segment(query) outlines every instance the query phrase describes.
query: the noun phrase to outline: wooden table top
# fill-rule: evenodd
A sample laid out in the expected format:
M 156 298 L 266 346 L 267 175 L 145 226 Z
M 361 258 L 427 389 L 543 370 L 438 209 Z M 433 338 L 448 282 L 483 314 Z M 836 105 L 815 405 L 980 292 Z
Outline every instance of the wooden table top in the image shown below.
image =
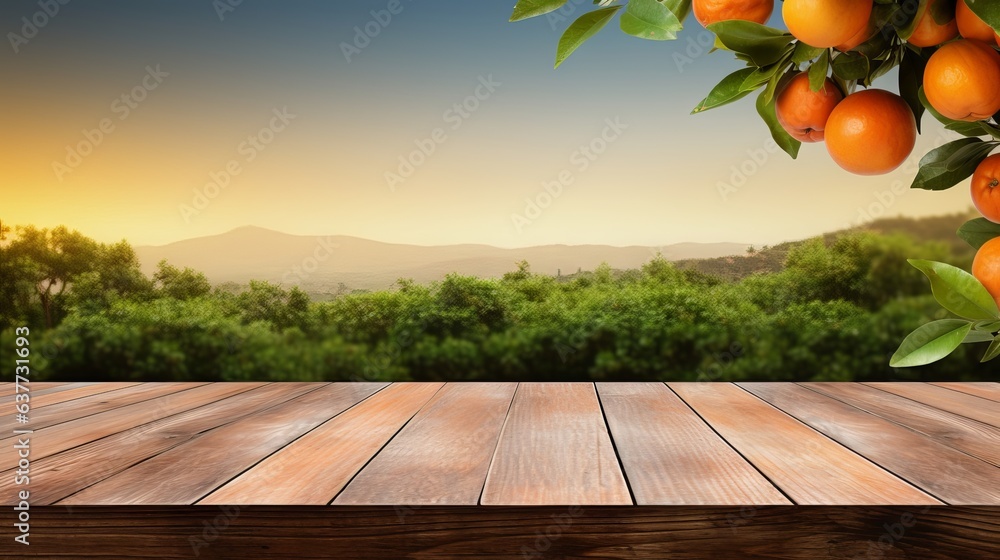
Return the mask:
M 1000 382 L 965 383 L 32 383 L 29 423 L 17 424 L 13 413 L 0 418 L 0 435 L 30 428 L 31 505 L 337 505 L 544 506 L 560 505 L 755 506 L 782 505 L 1000 505 Z M 15 504 L 16 440 L 27 436 L 8 435 L 0 443 L 0 496 L 5 504 Z M 14 386 L 0 383 L 0 399 L 13 402 Z

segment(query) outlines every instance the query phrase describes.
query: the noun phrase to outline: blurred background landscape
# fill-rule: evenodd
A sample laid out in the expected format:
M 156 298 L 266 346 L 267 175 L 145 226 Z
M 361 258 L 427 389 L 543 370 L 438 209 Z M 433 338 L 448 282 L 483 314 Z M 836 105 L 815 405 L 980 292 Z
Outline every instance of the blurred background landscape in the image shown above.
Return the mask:
M 930 295 L 925 277 L 905 260 L 913 256 L 969 266 L 974 251 L 951 234 L 969 215 L 957 214 L 937 217 L 882 219 L 865 226 L 773 246 L 690 244 L 662 247 L 542 247 L 517 250 L 478 246 L 424 247 L 385 244 L 348 237 L 291 236 L 257 228 L 241 228 L 227 234 L 156 247 L 133 248 L 126 242 L 100 243 L 67 228 L 4 227 L 0 264 L 3 309 L 0 348 L 11 353 L 13 326 L 31 326 L 35 380 L 851 380 L 990 379 L 990 372 L 977 362 L 978 345 L 966 345 L 943 362 L 915 369 L 889 369 L 888 358 L 905 335 L 921 324 L 946 315 Z
M 943 315 L 923 276 L 905 260 L 918 257 L 968 268 L 973 252 L 954 232 L 969 215 L 966 188 L 934 193 L 909 188 L 922 154 L 958 135 L 927 116 L 911 160 L 889 175 L 864 177 L 843 173 L 821 145 L 804 146 L 795 162 L 780 152 L 748 100 L 700 115 L 689 114 L 721 77 L 743 65 L 728 53 L 712 53 L 713 34 L 692 23 L 669 42 L 647 42 L 619 33 L 600 33 L 554 71 L 552 49 L 565 27 L 593 4 L 574 0 L 547 16 L 510 24 L 511 2 L 315 1 L 204 2 L 191 0 L 60 3 L 57 15 L 38 14 L 38 0 L 10 0 L 0 4 L 0 24 L 19 38 L 0 50 L 0 64 L 18 80 L 0 89 L 0 106 L 7 108 L 0 160 L 0 360 L 10 365 L 13 327 L 31 326 L 33 379 L 68 380 L 486 380 L 978 379 L 992 375 L 971 344 L 939 363 L 916 369 L 890 369 L 888 358 L 911 329 Z

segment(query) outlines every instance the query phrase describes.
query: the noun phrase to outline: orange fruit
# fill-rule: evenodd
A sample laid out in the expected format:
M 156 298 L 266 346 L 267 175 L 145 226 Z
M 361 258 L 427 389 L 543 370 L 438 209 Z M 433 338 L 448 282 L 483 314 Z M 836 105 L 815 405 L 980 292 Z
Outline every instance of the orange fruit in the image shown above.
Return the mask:
M 776 114 L 778 122 L 793 137 L 803 142 L 820 142 L 824 140 L 824 132 L 828 118 L 838 103 L 843 99 L 843 95 L 833 81 L 827 78 L 822 88 L 818 91 L 811 91 L 808 74 L 804 72 L 793 77 L 779 94 L 776 100 Z
M 995 39 L 995 33 L 992 28 L 970 9 L 964 0 L 958 0 L 956 7 L 956 20 L 959 31 L 963 38 L 993 43 Z
M 692 7 L 695 18 L 704 26 L 721 21 L 736 19 L 750 21 L 763 24 L 769 19 L 773 11 L 774 0 L 752 0 L 748 1 L 734 0 L 693 0 Z
M 1000 305 L 1000 237 L 992 239 L 984 244 L 977 252 L 972 267 L 972 274 L 985 286 L 987 290 Z
M 996 223 L 1000 223 L 1000 153 L 988 157 L 979 164 L 972 176 L 971 193 L 974 204 L 978 211 L 987 219 Z
M 797 39 L 810 46 L 818 48 L 827 48 L 845 44 L 857 35 L 868 25 L 873 6 L 873 0 L 784 0 L 782 10 L 783 19 L 790 33 Z
M 836 49 L 842 52 L 850 51 L 872 38 L 878 30 L 877 25 L 873 17 L 871 17 L 868 24 L 864 27 L 856 34 L 845 43 L 835 46 Z M 872 15 L 874 16 L 874 11 Z
M 917 133 L 915 120 L 912 111 L 901 97 L 885 90 L 869 89 L 846 96 L 834 109 L 826 123 L 825 136 L 828 151 L 835 162 L 846 170 L 859 175 L 873 175 L 887 173 L 897 168 L 907 158 L 914 148 Z
M 919 18 L 915 29 L 907 42 L 915 46 L 922 47 L 927 47 L 936 46 L 957 37 L 959 33 L 957 22 L 955 17 L 945 24 L 939 24 L 934 18 L 932 14 L 932 9 L 934 5 L 944 0 L 930 0 L 927 4 L 922 14 Z
M 977 41 L 959 40 L 941 46 L 929 59 L 924 72 L 923 85 L 926 98 L 938 112 L 952 120 L 975 121 L 989 118 L 1000 110 L 1000 55 L 990 46 Z

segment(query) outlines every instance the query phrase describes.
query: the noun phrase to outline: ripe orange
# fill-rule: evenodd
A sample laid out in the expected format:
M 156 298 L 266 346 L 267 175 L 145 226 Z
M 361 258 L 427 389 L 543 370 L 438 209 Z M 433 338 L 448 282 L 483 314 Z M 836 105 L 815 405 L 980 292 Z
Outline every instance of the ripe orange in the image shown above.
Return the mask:
M 873 17 L 871 17 L 868 24 L 864 27 L 856 34 L 845 43 L 835 46 L 836 49 L 842 52 L 850 51 L 872 38 L 878 30 L 877 25 Z M 872 15 L 874 16 L 874 11 Z
M 947 23 L 942 25 L 936 22 L 932 14 L 932 9 L 934 5 L 944 0 L 930 0 L 927 4 L 922 14 L 919 18 L 915 30 L 907 41 L 912 45 L 920 47 L 927 47 L 936 46 L 957 37 L 959 33 L 957 21 L 954 17 Z
M 704 26 L 721 21 L 736 19 L 750 21 L 763 24 L 769 19 L 773 11 L 774 0 L 752 0 L 748 1 L 738 0 L 693 0 L 692 5 L 695 18 Z
M 972 270 L 972 274 L 985 286 L 988 291 L 1000 305 L 1000 237 L 996 237 L 987 242 L 978 250 L 973 263 Z
M 826 123 L 825 136 L 828 151 L 836 163 L 846 170 L 859 175 L 873 175 L 887 173 L 898 167 L 913 150 L 917 136 L 915 119 L 911 110 L 902 98 L 887 91 L 877 89 L 861 90 L 845 97 L 834 109 Z
M 843 95 L 833 81 L 827 78 L 822 88 L 815 92 L 810 89 L 808 74 L 803 72 L 795 76 L 784 88 L 776 99 L 776 116 L 782 127 L 793 137 L 803 142 L 820 142 L 824 140 L 824 132 L 828 118 L 838 103 L 843 99 Z
M 995 39 L 995 33 L 992 28 L 970 9 L 964 0 L 958 0 L 956 8 L 956 18 L 958 29 L 963 38 L 993 43 Z
M 923 84 L 925 95 L 932 106 L 944 116 L 954 120 L 975 121 L 989 118 L 1000 110 L 1000 55 L 990 46 L 977 41 L 959 40 L 941 46 L 929 59 L 925 69 Z
M 971 191 L 973 202 L 978 211 L 987 219 L 996 223 L 1000 223 L 1000 153 L 988 157 L 979 164 L 972 176 Z
M 869 21 L 873 6 L 873 0 L 784 0 L 782 10 L 783 19 L 790 33 L 797 39 L 810 46 L 818 48 L 827 48 L 845 44 L 863 30 Z

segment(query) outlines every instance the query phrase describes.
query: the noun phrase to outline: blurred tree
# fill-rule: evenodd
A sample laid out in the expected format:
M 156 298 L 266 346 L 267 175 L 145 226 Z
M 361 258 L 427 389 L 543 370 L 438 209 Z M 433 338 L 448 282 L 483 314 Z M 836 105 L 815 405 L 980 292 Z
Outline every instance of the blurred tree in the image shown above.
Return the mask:
M 169 264 L 165 259 L 158 263 L 157 271 L 153 273 L 153 280 L 160 296 L 183 300 L 191 299 L 208 295 L 213 290 L 205 275 L 190 268 L 181 269 Z
M 308 295 L 297 287 L 286 290 L 277 285 L 263 281 L 251 281 L 248 290 L 236 296 L 236 302 L 244 323 L 251 323 L 257 321 L 267 322 L 280 330 L 292 327 L 304 328 L 309 307 L 309 300 Z
M 26 283 L 32 286 L 41 308 L 45 327 L 50 328 L 61 318 L 63 298 L 66 289 L 80 274 L 93 270 L 98 260 L 100 247 L 97 242 L 62 226 L 52 229 L 39 229 L 32 226 L 17 226 L 17 235 L 5 249 L 5 261 L 9 259 L 14 271 L 7 273 L 15 279 L 10 288 L 16 293 L 19 285 Z

